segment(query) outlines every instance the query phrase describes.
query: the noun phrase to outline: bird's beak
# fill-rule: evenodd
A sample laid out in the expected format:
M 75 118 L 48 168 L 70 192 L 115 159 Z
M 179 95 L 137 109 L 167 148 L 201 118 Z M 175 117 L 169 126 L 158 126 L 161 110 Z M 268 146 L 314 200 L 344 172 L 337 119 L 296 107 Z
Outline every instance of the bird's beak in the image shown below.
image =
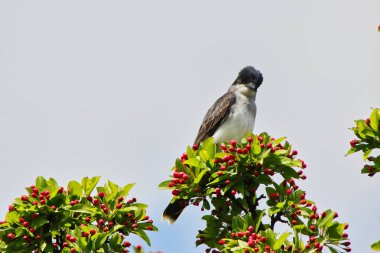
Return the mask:
M 257 91 L 257 90 L 260 85 L 261 84 L 254 82 L 256 83 L 250 83 L 248 84 L 248 88 L 252 90 Z

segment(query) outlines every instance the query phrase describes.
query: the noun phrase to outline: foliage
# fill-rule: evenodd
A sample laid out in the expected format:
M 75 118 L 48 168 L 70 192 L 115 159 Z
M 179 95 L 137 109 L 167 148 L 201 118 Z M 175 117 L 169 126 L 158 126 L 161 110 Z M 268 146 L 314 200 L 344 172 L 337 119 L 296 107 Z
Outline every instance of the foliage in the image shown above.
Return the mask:
M 199 146 L 188 147 L 187 152 L 183 154 L 181 158 L 176 160 L 171 179 L 160 184 L 160 189 L 171 189 L 174 201 L 181 201 L 183 205 L 190 205 L 201 206 L 201 210 L 210 210 L 210 214 L 204 215 L 203 218 L 206 222 L 206 229 L 199 231 L 197 245 L 205 244 L 209 247 L 205 252 L 234 252 L 238 253 L 257 252 L 275 253 L 284 252 L 321 252 L 324 247 L 330 249 L 331 253 L 342 252 L 350 252 L 348 236 L 344 231 L 349 225 L 335 221 L 338 214 L 330 210 L 319 212 L 313 201 L 306 199 L 306 193 L 300 189 L 296 182 L 300 179 L 307 179 L 303 171 L 307 165 L 300 159 L 296 159 L 297 151 L 292 149 L 291 145 L 284 138 L 274 139 L 265 133 L 258 135 L 251 134 L 242 140 L 241 144 L 233 140 L 228 143 L 214 144 L 212 137 Z M 281 233 L 274 232 L 276 222 L 286 223 L 290 228 L 287 232 Z M 302 240 L 307 237 L 306 243 Z
M 355 121 L 356 126 L 351 129 L 358 138 L 350 141 L 351 148 L 346 155 L 349 155 L 361 151 L 363 154 L 363 160 L 369 162 L 364 166 L 361 171 L 363 174 L 367 174 L 372 177 L 373 176 L 380 171 L 380 155 L 376 156 L 370 156 L 375 149 L 380 149 L 380 108 L 374 108 L 369 118 L 365 120 L 361 119 Z
M 46 179 L 42 177 L 37 177 L 35 185 L 27 188 L 28 194 L 16 199 L 9 207 L 9 211 L 6 215 L 6 220 L 0 223 L 0 251 L 12 253 L 25 252 L 81 252 L 85 253 L 94 252 L 129 252 L 131 243 L 125 240 L 125 237 L 132 233 L 138 235 L 149 244 L 149 239 L 145 231 L 157 231 L 156 227 L 151 223 L 153 222 L 146 214 L 147 204 L 137 203 L 135 198 L 124 201 L 134 184 L 130 184 L 121 187 L 109 181 L 102 187 L 96 187 L 98 182 L 101 177 L 83 178 L 81 182 L 73 181 L 69 182 L 66 190 L 58 185 L 54 179 Z M 142 252 L 140 245 L 132 249 L 136 252 Z M 98 193 L 94 196 L 90 196 L 95 188 Z
M 355 139 L 350 141 L 351 148 L 346 155 L 350 155 L 359 151 L 362 151 L 363 155 L 363 160 L 369 162 L 364 166 L 361 171 L 362 174 L 367 174 L 372 177 L 373 176 L 380 171 L 380 155 L 375 157 L 370 155 L 376 150 L 380 149 L 380 108 L 376 108 L 372 110 L 370 117 L 365 120 L 361 119 L 355 121 L 356 126 L 351 129 L 359 139 Z M 372 250 L 380 251 L 380 240 L 371 245 Z

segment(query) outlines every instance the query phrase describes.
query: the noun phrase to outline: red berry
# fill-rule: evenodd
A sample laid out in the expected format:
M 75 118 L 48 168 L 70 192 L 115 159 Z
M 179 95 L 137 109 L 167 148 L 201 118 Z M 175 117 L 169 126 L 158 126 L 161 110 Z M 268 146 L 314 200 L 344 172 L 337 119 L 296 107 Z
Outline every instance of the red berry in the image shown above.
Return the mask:
M 237 141 L 235 140 L 231 140 L 229 143 L 234 147 L 237 145 Z
M 222 245 L 226 244 L 225 243 L 225 242 L 222 238 L 220 241 L 219 239 L 219 244 Z
M 199 146 L 196 144 L 195 144 L 192 146 L 193 150 L 198 150 Z
M 90 234 L 86 232 L 82 232 L 82 237 L 88 237 L 89 235 Z
M 10 232 L 7 236 L 9 239 L 13 240 L 15 238 L 15 234 L 11 233 Z
M 131 245 L 131 243 L 127 241 L 126 240 L 123 244 L 124 247 L 130 247 Z
M 29 227 L 29 222 L 25 221 L 24 223 L 23 221 L 23 226 L 25 227 Z
M 181 193 L 180 192 L 178 189 L 174 189 L 172 192 L 172 195 L 177 196 Z
M 359 142 L 359 140 L 353 139 L 355 140 L 351 140 L 350 143 L 351 147 L 355 147 Z
M 69 243 L 68 242 L 65 242 L 61 245 L 64 247 L 68 247 L 69 245 Z
M 119 202 L 116 206 L 117 209 L 120 209 L 122 206 L 121 202 L 120 204 Z
M 72 235 L 69 239 L 70 242 L 75 242 L 76 240 L 77 239 L 73 236 Z
M 247 140 L 250 144 L 253 140 L 251 136 L 250 135 L 247 139 Z
M 96 230 L 92 229 L 90 231 L 91 236 L 92 234 L 93 236 L 96 232 Z
M 21 195 L 21 200 L 23 201 L 27 201 L 28 200 L 27 196 L 23 195 L 22 197 Z
M 13 211 L 14 210 L 14 206 L 13 205 L 9 205 L 8 208 L 9 211 Z
M 99 192 L 98 195 L 101 199 L 102 198 L 104 197 L 104 193 L 103 192 Z
M 98 199 L 94 199 L 93 202 L 94 205 L 98 205 L 99 204 L 99 200 Z

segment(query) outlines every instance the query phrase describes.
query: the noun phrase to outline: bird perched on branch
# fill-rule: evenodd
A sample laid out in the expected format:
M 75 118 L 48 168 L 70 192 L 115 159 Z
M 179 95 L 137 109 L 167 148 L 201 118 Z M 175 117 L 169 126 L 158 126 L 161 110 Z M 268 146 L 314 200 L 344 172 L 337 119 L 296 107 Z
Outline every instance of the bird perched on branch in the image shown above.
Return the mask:
M 256 106 L 255 101 L 257 90 L 263 81 L 263 77 L 260 71 L 251 66 L 247 66 L 240 71 L 236 79 L 225 94 L 218 99 L 210 108 L 207 112 L 200 127 L 198 134 L 195 140 L 194 144 L 198 145 L 203 141 L 210 137 L 213 137 L 215 143 L 219 143 L 231 140 L 241 140 L 244 135 L 248 132 L 252 132 L 254 125 L 256 114 Z M 174 223 L 187 205 L 185 201 L 178 199 L 168 205 L 163 214 L 163 219 L 168 221 L 170 223 Z

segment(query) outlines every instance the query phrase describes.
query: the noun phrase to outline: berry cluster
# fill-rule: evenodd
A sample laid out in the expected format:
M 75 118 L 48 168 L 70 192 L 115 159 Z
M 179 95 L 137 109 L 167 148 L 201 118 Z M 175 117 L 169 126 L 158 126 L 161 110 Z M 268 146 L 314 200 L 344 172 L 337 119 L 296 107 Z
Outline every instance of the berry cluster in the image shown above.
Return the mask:
M 363 174 L 367 174 L 371 177 L 380 171 L 380 156 L 370 156 L 373 150 L 380 149 L 380 109 L 377 108 L 372 111 L 370 118 L 365 119 L 355 120 L 356 126 L 350 129 L 353 131 L 357 138 L 350 141 L 351 148 L 347 153 L 347 155 L 360 151 L 364 152 L 363 153 L 363 157 L 369 164 L 365 164 L 361 171 Z
M 90 195 L 100 177 L 83 179 L 81 184 L 75 181 L 70 182 L 66 190 L 58 186 L 55 180 L 38 177 L 35 184 L 27 189 L 30 194 L 22 196 L 9 206 L 6 220 L 0 223 L 0 239 L 6 243 L 0 246 L 0 252 L 15 252 L 20 249 L 24 249 L 24 252 L 89 252 L 98 252 L 107 249 L 122 252 L 129 252 L 130 243 L 123 238 L 133 232 L 149 242 L 143 230 L 153 231 L 157 230 L 150 218 L 146 214 L 146 205 L 140 203 L 134 198 L 125 201 L 125 197 L 133 185 L 128 185 L 122 188 L 111 182 L 107 182 L 104 187 L 98 187 L 98 193 L 94 196 Z
M 178 199 L 185 204 L 191 203 L 197 206 L 201 204 L 201 210 L 210 209 L 212 213 L 203 217 L 207 224 L 205 229 L 199 231 L 197 245 L 204 244 L 209 247 L 206 252 L 216 253 L 221 252 L 305 252 L 312 248 L 316 252 L 321 252 L 324 246 L 335 252 L 350 252 L 348 237 L 343 231 L 346 225 L 334 221 L 334 213 L 330 210 L 321 213 L 317 213 L 317 206 L 311 201 L 306 199 L 306 193 L 300 189 L 296 182 L 307 178 L 303 171 L 308 167 L 303 160 L 296 158 L 298 154 L 284 138 L 276 139 L 264 133 L 259 135 L 251 135 L 239 142 L 233 140 L 216 146 L 211 138 L 207 140 L 199 146 L 189 147 L 186 152 L 177 160 L 173 170 L 172 179 L 161 183 L 160 187 L 172 191 L 173 198 Z M 287 240 L 288 234 L 278 236 L 273 230 L 277 222 L 287 223 L 294 231 L 294 240 Z M 302 235 L 312 239 L 303 244 L 296 240 L 301 240 Z M 267 224 L 261 219 L 266 216 L 270 220 Z

